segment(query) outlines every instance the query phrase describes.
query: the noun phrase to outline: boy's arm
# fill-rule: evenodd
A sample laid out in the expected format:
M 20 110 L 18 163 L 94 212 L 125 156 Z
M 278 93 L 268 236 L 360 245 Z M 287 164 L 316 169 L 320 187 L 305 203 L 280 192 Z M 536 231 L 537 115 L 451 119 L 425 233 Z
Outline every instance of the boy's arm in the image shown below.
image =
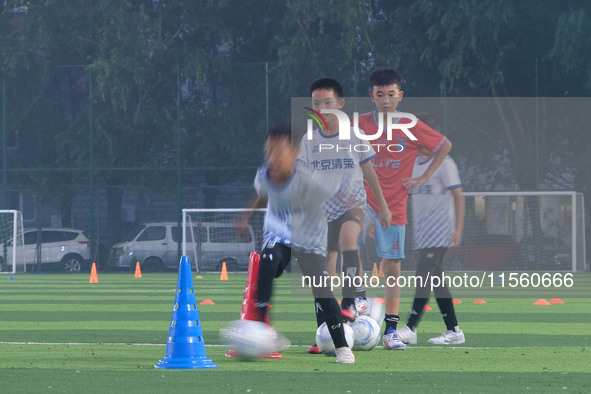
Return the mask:
M 452 144 L 447 138 L 440 148 L 435 154 L 432 161 L 427 169 L 424 174 L 417 178 L 406 178 L 402 179 L 404 187 L 409 189 L 423 185 L 430 179 L 433 174 L 441 164 L 447 155 L 451 150 Z
M 234 222 L 234 227 L 237 234 L 242 237 L 244 235 L 249 233 L 248 224 L 253 214 L 253 209 L 258 208 L 262 208 L 266 206 L 266 200 L 262 198 L 256 193 L 254 193 L 249 200 L 247 204 L 246 208 L 250 210 L 239 213 L 236 218 Z
M 456 247 L 460 245 L 462 240 L 462 236 L 464 220 L 465 210 L 465 201 L 462 190 L 462 187 L 458 187 L 451 190 L 454 199 L 455 217 L 455 231 L 452 237 L 452 247 Z
M 361 163 L 363 175 L 365 179 L 368 183 L 377 199 L 379 204 L 379 217 L 381 225 L 386 229 L 391 225 L 392 219 L 392 215 L 390 211 L 387 203 L 385 199 L 376 173 L 370 160 Z

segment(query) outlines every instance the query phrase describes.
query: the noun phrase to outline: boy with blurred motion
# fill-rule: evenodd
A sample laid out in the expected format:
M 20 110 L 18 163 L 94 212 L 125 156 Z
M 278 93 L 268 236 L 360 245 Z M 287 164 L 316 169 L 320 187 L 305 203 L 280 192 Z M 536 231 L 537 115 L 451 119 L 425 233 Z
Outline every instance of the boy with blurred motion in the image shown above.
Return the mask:
M 404 94 L 402 90 L 402 79 L 396 71 L 391 69 L 378 69 L 370 75 L 370 97 L 378 110 L 359 116 L 359 126 L 368 136 L 381 132 L 381 137 L 371 142 L 376 149 L 376 154 L 372 162 L 392 215 L 392 225 L 388 228 L 379 225 L 376 213 L 381 207 L 372 191 L 366 187 L 368 207 L 366 211 L 367 222 L 375 227 L 375 234 L 377 254 L 382 260 L 384 275 L 397 280 L 400 275 L 401 259 L 405 258 L 404 250 L 408 189 L 425 184 L 441 164 L 451 148 L 451 141 L 419 120 L 415 126 L 408 129 L 418 140 L 412 140 L 399 128 L 393 128 L 392 140 L 387 140 L 387 113 L 397 113 L 397 108 Z M 397 326 L 401 292 L 400 287 L 387 285 L 385 289 L 385 324 L 383 340 L 383 348 L 391 350 L 405 349 L 406 345 L 399 339 L 396 330 Z M 411 178 L 415 160 L 421 148 L 434 154 L 426 170 L 419 176 Z M 400 124 L 409 123 L 408 118 L 396 118 L 392 121 Z M 396 143 L 396 149 L 386 149 Z M 389 280 L 390 284 L 394 284 L 394 280 Z M 380 123 L 384 129 L 379 130 Z
M 334 195 L 340 184 L 340 177 L 334 177 L 332 181 L 324 179 L 304 165 L 296 163 L 300 138 L 291 139 L 291 129 L 289 125 L 280 125 L 269 129 L 265 145 L 265 163 L 257 172 L 254 182 L 254 186 L 258 196 L 267 200 L 267 209 L 263 226 L 264 241 L 259 268 L 256 308 L 258 308 L 260 321 L 264 322 L 272 292 L 273 279 L 281 275 L 293 256 L 297 260 L 303 275 L 313 278 L 311 283 L 323 283 L 323 279 L 327 276 L 326 257 L 327 222 L 322 206 L 325 201 Z M 329 287 L 311 285 L 317 307 L 324 311 L 328 328 L 336 349 L 337 363 L 355 363 L 355 358 L 345 339 L 342 317 L 338 304 Z
M 411 312 L 407 324 L 398 330 L 398 337 L 406 344 L 417 344 L 416 328 L 422 316 L 424 307 L 428 303 L 431 283 L 426 279 L 441 276 L 443 272 L 443 259 L 448 248 L 461 245 L 465 206 L 461 183 L 457 167 L 453 159 L 448 156 L 426 184 L 410 189 L 415 247 L 419 256 L 415 275 L 422 278 L 422 286 L 417 285 Z M 465 343 L 465 337 L 458 324 L 451 294 L 448 288 L 443 284 L 433 289 L 446 329 L 441 336 L 429 339 L 428 343 L 441 345 Z M 413 178 L 420 177 L 428 167 L 433 156 L 429 151 L 421 151 L 414 165 Z M 427 114 L 418 116 L 431 126 L 436 128 L 434 118 Z
M 339 248 L 342 254 L 342 270 L 345 276 L 342 287 L 343 295 L 341 310 L 343 317 L 350 321 L 354 321 L 356 316 L 355 301 L 356 295 L 365 296 L 365 289 L 353 287 L 353 278 L 360 275 L 361 267 L 358 240 L 363 228 L 366 199 L 364 184 L 364 178 L 375 195 L 376 208 L 381 225 L 387 228 L 390 224 L 391 215 L 382 193 L 378 179 L 370 161 L 375 153 L 369 141 L 362 140 L 352 132 L 349 139 L 339 139 L 339 119 L 333 114 L 321 114 L 326 123 L 327 130 L 317 129 L 313 130 L 312 139 L 304 136 L 298 160 L 308 165 L 326 180 L 340 176 L 343 182 L 337 195 L 324 204 L 328 222 L 328 247 L 329 261 L 335 261 Z M 313 109 L 319 113 L 323 110 L 341 110 L 345 104 L 342 88 L 339 82 L 332 78 L 320 78 L 312 83 L 310 89 Z M 316 308 L 318 326 L 324 321 L 323 311 Z M 336 275 L 336 264 L 329 265 L 329 274 Z M 319 353 L 315 345 L 309 349 L 309 353 Z

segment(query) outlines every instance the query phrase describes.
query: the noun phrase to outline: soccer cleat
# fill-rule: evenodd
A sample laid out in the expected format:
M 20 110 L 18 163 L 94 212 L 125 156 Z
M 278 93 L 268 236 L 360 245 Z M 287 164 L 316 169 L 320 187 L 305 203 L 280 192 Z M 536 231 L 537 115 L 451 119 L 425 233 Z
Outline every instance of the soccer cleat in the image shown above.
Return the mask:
M 349 306 L 349 307 L 341 309 L 341 313 L 345 322 L 354 322 L 356 318 L 357 313 L 356 312 L 355 305 L 353 304 Z
M 398 337 L 403 343 L 408 344 L 416 344 L 417 342 L 417 335 L 416 330 L 411 329 L 408 325 L 404 325 L 404 326 L 398 329 L 397 332 Z
M 371 309 L 370 305 L 367 299 L 362 297 L 356 297 L 355 300 L 355 306 L 357 313 L 357 315 L 361 316 L 362 315 L 368 316 L 370 315 Z
M 450 330 L 446 330 L 438 337 L 432 338 L 428 340 L 428 343 L 433 344 L 443 345 L 458 344 L 465 344 L 465 338 L 464 333 L 460 330 L 457 332 Z
M 337 360 L 337 363 L 347 364 L 351 364 L 355 363 L 355 359 L 354 355 L 349 347 L 340 347 L 335 350 Z
M 321 352 L 317 345 L 315 343 L 314 345 L 308 348 L 307 352 L 310 354 L 321 354 Z
M 400 340 L 395 329 L 389 327 L 387 333 L 383 335 L 383 345 L 384 349 L 389 350 L 402 350 L 406 349 L 406 345 Z

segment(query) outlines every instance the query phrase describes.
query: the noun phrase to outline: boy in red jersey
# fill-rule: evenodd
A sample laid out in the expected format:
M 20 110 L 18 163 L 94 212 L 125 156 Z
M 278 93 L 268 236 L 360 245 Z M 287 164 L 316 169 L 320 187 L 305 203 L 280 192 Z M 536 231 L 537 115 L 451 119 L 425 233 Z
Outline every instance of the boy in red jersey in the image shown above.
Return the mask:
M 377 254 L 382 260 L 384 275 L 389 278 L 385 291 L 385 327 L 383 339 L 384 349 L 402 349 L 406 347 L 398 338 L 396 331 L 400 301 L 400 287 L 393 285 L 400 274 L 400 260 L 405 258 L 404 249 L 408 189 L 420 186 L 426 183 L 443 161 L 453 145 L 448 139 L 419 120 L 415 126 L 408 129 L 417 139 L 413 140 L 399 128 L 393 128 L 391 141 L 387 139 L 387 113 L 395 113 L 403 95 L 401 77 L 394 69 L 378 69 L 371 74 L 370 79 L 371 92 L 370 96 L 378 111 L 359 115 L 359 126 L 369 136 L 382 132 L 382 136 L 371 142 L 377 152 L 372 162 L 392 215 L 392 225 L 385 230 L 376 219 L 376 214 L 379 210 L 378 202 L 370 187 L 366 187 L 367 196 L 366 223 L 375 226 L 375 233 Z M 433 160 L 424 173 L 418 178 L 411 178 L 416 157 L 421 147 L 433 153 Z M 402 117 L 394 120 L 401 124 L 409 123 L 409 118 Z M 397 144 L 398 149 L 385 149 L 392 144 Z M 378 130 L 380 124 L 384 126 L 384 130 Z

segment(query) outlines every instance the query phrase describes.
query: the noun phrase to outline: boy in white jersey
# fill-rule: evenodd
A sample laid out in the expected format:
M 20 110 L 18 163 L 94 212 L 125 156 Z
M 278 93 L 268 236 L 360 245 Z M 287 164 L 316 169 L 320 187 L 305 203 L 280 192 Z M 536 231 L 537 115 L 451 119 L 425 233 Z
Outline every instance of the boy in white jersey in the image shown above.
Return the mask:
M 311 139 L 304 135 L 298 160 L 309 165 L 313 170 L 327 180 L 340 176 L 343 181 L 339 193 L 323 205 L 328 217 L 328 245 L 329 261 L 335 262 L 329 266 L 329 274 L 336 275 L 336 252 L 340 249 L 342 254 L 342 265 L 345 278 L 343 282 L 343 298 L 341 306 L 343 317 L 352 322 L 356 317 L 355 303 L 355 295 L 365 296 L 364 289 L 353 286 L 352 279 L 360 274 L 361 268 L 358 246 L 358 240 L 363 227 L 366 198 L 364 183 L 365 179 L 377 197 L 379 208 L 379 222 L 386 228 L 390 225 L 391 215 L 384 197 L 376 174 L 370 160 L 375 156 L 375 152 L 369 141 L 360 139 L 352 132 L 349 139 L 340 139 L 338 118 L 333 114 L 321 114 L 326 122 L 327 129 L 314 129 Z M 320 112 L 324 109 L 333 110 L 343 108 L 345 101 L 340 83 L 332 78 L 320 78 L 312 83 L 310 89 L 313 110 Z M 324 320 L 323 314 L 317 309 L 317 324 L 320 325 Z M 309 353 L 319 353 L 315 345 L 309 349 Z
M 304 165 L 296 163 L 299 138 L 291 139 L 291 130 L 289 125 L 281 125 L 269 129 L 265 146 L 265 165 L 259 168 L 254 183 L 255 189 L 259 197 L 268 200 L 264 223 L 264 243 L 259 267 L 256 308 L 258 308 L 260 321 L 265 321 L 267 310 L 271 296 L 273 279 L 281 275 L 293 256 L 297 259 L 303 275 L 312 278 L 311 283 L 326 283 L 323 278 L 327 276 L 326 257 L 327 222 L 322 207 L 323 203 L 335 194 L 340 184 L 340 177 L 334 177 L 332 181 L 327 181 Z M 311 285 L 317 308 L 324 311 L 329 332 L 335 345 L 338 363 L 355 363 L 355 358 L 345 339 L 342 318 L 338 304 L 329 287 Z
M 422 287 L 418 283 L 410 316 L 406 325 L 398 329 L 398 336 L 401 341 L 408 344 L 417 344 L 416 328 L 420 321 L 424 307 L 429 299 L 431 283 L 426 280 L 436 276 L 441 277 L 443 270 L 443 259 L 448 248 L 459 246 L 461 242 L 465 207 L 461 183 L 456 165 L 453 159 L 447 156 L 426 184 L 410 189 L 415 246 L 418 253 L 418 261 L 416 275 L 423 279 Z M 441 336 L 429 339 L 430 344 L 465 344 L 465 338 L 463 333 L 459 328 L 450 291 L 444 284 L 434 288 L 435 297 L 445 323 L 446 329 Z M 421 176 L 429 166 L 433 158 L 433 153 L 421 149 L 420 155 L 415 162 L 412 177 L 417 178 Z M 430 125 L 435 121 L 428 115 L 418 116 Z

